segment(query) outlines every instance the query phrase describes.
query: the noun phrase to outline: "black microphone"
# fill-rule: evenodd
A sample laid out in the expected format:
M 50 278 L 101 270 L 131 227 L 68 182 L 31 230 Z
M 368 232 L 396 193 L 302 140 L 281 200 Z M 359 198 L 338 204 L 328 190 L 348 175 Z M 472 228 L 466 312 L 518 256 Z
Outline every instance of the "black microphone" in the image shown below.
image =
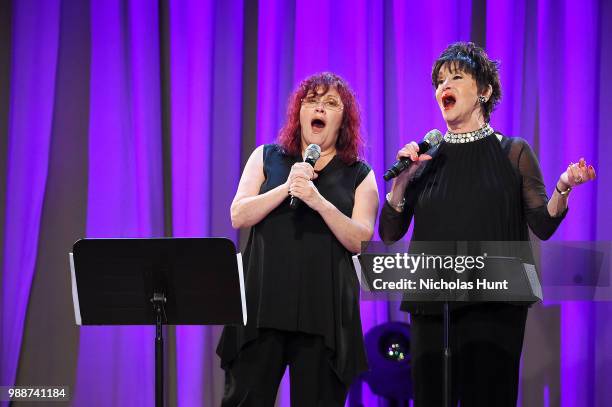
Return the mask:
M 422 142 L 418 144 L 419 150 L 417 154 L 420 155 L 424 153 L 430 149 L 436 146 L 442 141 L 443 137 L 440 131 L 436 129 L 433 129 L 426 134 Z M 394 163 L 393 166 L 386 171 L 383 177 L 385 181 L 389 181 L 389 180 L 398 176 L 402 172 L 408 168 L 413 162 L 409 157 L 404 157 Z
M 321 150 L 320 146 L 316 144 L 310 144 L 305 151 L 304 161 L 314 167 L 317 160 L 320 158 Z M 290 203 L 290 209 L 296 209 L 299 205 L 300 199 L 293 196 L 291 196 Z

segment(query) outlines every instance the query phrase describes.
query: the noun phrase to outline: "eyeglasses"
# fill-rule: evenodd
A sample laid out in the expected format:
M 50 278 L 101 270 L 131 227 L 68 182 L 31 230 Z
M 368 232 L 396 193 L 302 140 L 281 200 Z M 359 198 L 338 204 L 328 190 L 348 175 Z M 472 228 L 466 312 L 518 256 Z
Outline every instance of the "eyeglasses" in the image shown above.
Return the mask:
M 344 107 L 340 100 L 332 97 L 322 100 L 318 98 L 310 97 L 305 98 L 301 99 L 302 106 L 309 108 L 314 108 L 322 104 L 325 109 L 335 111 L 342 111 Z

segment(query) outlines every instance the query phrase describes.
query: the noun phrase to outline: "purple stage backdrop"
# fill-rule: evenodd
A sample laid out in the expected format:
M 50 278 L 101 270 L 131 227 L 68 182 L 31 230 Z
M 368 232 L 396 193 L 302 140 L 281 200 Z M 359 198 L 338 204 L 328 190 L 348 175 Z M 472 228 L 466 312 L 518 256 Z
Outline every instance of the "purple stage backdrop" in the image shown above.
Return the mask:
M 583 156 L 598 169 L 598 181 L 577 188 L 570 197 L 570 211 L 553 240 L 612 240 L 612 137 L 611 80 L 607 73 L 612 61 L 612 3 L 604 0 L 440 0 L 435 2 L 343 0 L 221 0 L 106 0 L 19 0 L 2 4 L 2 64 L 9 64 L 0 83 L 0 118 L 1 210 L 0 385 L 71 385 L 74 406 L 153 406 L 154 384 L 152 327 L 75 327 L 71 306 L 67 252 L 80 237 L 225 236 L 244 244 L 230 223 L 229 208 L 246 158 L 257 144 L 273 142 L 284 120 L 288 96 L 302 77 L 321 71 L 334 71 L 347 79 L 359 96 L 367 145 L 365 157 L 377 175 L 381 198 L 387 190 L 381 176 L 400 146 L 434 128 L 445 130 L 429 78 L 433 60 L 451 42 L 470 39 L 485 47 L 490 56 L 501 61 L 502 103 L 492 116 L 491 125 L 506 135 L 527 138 L 538 154 L 549 192 L 565 166 Z M 543 304 L 530 310 L 522 366 L 520 403 L 524 406 L 612 406 L 612 304 L 604 302 L 558 302 Z M 221 328 L 167 327 L 167 399 L 171 406 L 218 406 L 223 390 L 223 375 L 214 352 Z M 407 320 L 394 303 L 361 302 L 364 331 L 387 320 Z M 363 401 L 367 407 L 384 405 L 364 384 Z M 284 378 L 277 404 L 289 406 L 288 382 Z

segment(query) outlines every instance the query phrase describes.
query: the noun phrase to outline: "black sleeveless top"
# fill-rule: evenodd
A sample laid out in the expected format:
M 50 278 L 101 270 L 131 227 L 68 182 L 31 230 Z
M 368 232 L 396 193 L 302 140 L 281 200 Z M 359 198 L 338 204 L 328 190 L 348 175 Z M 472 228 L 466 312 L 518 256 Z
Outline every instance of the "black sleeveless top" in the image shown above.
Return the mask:
M 386 202 L 380 215 L 379 232 L 383 241 L 397 241 L 403 237 L 414 216 L 413 242 L 439 241 L 451 244 L 455 241 L 476 242 L 481 245 L 485 242 L 529 241 L 528 227 L 541 239 L 546 240 L 554 233 L 567 212 L 554 218 L 549 215 L 547 207 L 548 198 L 537 158 L 527 142 L 523 139 L 502 137 L 501 142 L 495 133 L 479 140 L 466 143 L 448 143 L 443 141 L 433 154 L 434 158 L 428 162 L 407 188 L 405 194 L 406 202 L 403 213 L 398 213 Z M 441 304 L 435 303 L 404 302 L 401 309 L 419 313 L 436 313 L 441 311 Z M 515 255 L 528 259 L 532 258 L 531 248 L 527 245 L 516 246 L 524 253 L 496 253 L 500 255 Z M 456 308 L 466 304 L 455 303 L 450 306 Z M 483 254 L 475 248 L 479 252 L 465 254 Z
M 332 365 L 341 380 L 347 384 L 367 366 L 363 342 L 359 308 L 359 284 L 352 265 L 351 254 L 335 237 L 320 215 L 303 203 L 295 210 L 290 209 L 288 198 L 272 211 L 260 222 L 252 227 L 243 258 L 245 273 L 248 323 L 246 327 L 225 326 L 217 351 L 223 368 L 228 366 L 243 346 L 257 337 L 259 328 L 271 328 L 288 331 L 296 331 L 323 336 L 325 344 L 332 352 Z M 318 178 L 314 182 L 320 193 L 346 216 L 351 217 L 356 189 L 371 170 L 363 160 L 347 165 L 336 155 L 318 174 Z M 258 193 L 264 193 L 284 183 L 288 176 L 292 165 L 302 158 L 285 155 L 278 145 L 264 145 L 263 160 L 265 180 Z

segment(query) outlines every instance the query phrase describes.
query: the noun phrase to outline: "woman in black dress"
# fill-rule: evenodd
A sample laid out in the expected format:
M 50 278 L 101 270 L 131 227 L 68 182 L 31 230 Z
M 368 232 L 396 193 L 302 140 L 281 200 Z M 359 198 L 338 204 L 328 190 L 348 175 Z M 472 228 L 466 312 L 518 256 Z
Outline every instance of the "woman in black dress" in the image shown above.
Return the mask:
M 248 321 L 247 327 L 225 327 L 217 350 L 226 373 L 225 395 L 221 406 L 273 406 L 280 381 L 287 366 L 290 372 L 291 406 L 343 406 L 349 385 L 355 376 L 367 368 L 360 321 L 358 285 L 350 255 L 360 251 L 361 242 L 371 239 L 378 207 L 378 194 L 374 175 L 370 168 L 358 155 L 362 144 L 358 106 L 353 92 L 342 78 L 332 73 L 323 73 L 306 78 L 291 96 L 286 123 L 280 134 L 278 143 L 257 147 L 247 162 L 231 207 L 232 225 L 236 228 L 252 227 L 243 258 L 246 274 Z M 304 150 L 311 144 L 320 145 L 321 153 L 314 167 L 303 162 Z M 290 194 L 302 202 L 296 209 L 289 208 Z
M 447 125 L 447 132 L 434 154 L 417 156 L 418 146 L 414 141 L 400 149 L 396 157 L 409 157 L 415 162 L 394 181 L 381 213 L 379 228 L 381 238 L 387 242 L 400 240 L 414 217 L 413 241 L 529 241 L 528 227 L 541 239 L 549 239 L 566 214 L 569 194 L 574 187 L 595 178 L 595 170 L 581 158 L 577 164 L 570 164 L 560 176 L 549 200 L 536 156 L 526 141 L 519 138 L 508 138 L 493 130 L 489 124 L 490 115 L 501 96 L 497 62 L 489 59 L 484 50 L 471 43 L 456 43 L 449 46 L 434 63 L 432 77 L 436 100 Z M 456 304 L 451 308 L 452 406 L 460 402 L 461 407 L 486 406 L 515 406 L 517 401 L 519 366 L 528 307 L 503 303 L 468 304 Z M 443 349 L 442 306 L 438 303 L 416 303 L 404 302 L 401 309 L 411 312 L 411 355 L 416 406 L 443 406 Z

